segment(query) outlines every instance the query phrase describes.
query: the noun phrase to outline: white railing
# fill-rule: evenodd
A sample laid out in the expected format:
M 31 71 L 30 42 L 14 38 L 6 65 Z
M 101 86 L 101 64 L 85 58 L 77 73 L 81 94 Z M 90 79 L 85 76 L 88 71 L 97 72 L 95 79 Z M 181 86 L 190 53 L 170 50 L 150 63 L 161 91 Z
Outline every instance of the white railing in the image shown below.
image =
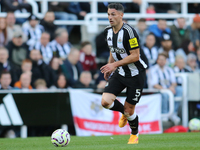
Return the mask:
M 142 18 L 172 18 L 184 17 L 188 20 L 186 24 L 191 24 L 194 14 L 190 14 L 186 13 L 188 12 L 187 4 L 190 3 L 200 2 L 200 0 L 192 0 L 194 1 L 188 0 L 169 0 L 165 1 L 157 0 L 142 0 L 142 3 L 140 7 L 140 13 L 125 13 L 124 17 L 127 18 L 132 19 L 136 19 L 136 21 L 128 21 L 128 23 L 132 25 L 136 25 L 137 21 L 137 19 Z M 106 1 L 104 0 L 73 0 L 74 3 L 75 2 L 90 2 L 91 4 L 91 13 L 89 13 L 85 16 L 85 20 L 80 20 L 76 21 L 70 20 L 55 20 L 55 24 L 60 25 L 86 25 L 89 33 L 97 33 L 99 25 L 108 25 L 109 23 L 108 21 L 104 20 L 98 20 L 98 18 L 107 18 L 107 14 L 105 13 L 98 13 L 98 8 L 97 6 L 98 2 L 104 2 Z M 146 9 L 148 5 L 149 2 L 158 3 L 180 3 L 181 5 L 181 13 L 179 14 L 168 14 L 164 13 L 160 14 L 148 14 L 146 13 Z M 56 1 L 54 0 L 26 0 L 32 5 L 33 9 L 33 13 L 38 17 L 43 19 L 44 15 L 48 9 L 48 2 Z M 16 17 L 25 18 L 29 16 L 31 14 L 27 13 L 16 13 Z M 41 13 L 38 12 L 38 6 L 36 2 L 41 2 Z M 72 0 L 56 0 L 59 2 L 71 2 Z M 106 2 L 122 2 L 119 0 L 108 0 Z M 147 26 L 153 23 L 155 23 L 151 21 L 147 21 Z M 0 13 L 0 17 L 2 16 L 6 16 L 6 13 Z M 123 0 L 123 2 L 132 2 L 132 0 Z M 172 25 L 172 22 L 168 21 L 168 25 Z
M 182 79 L 182 96 L 181 98 L 182 102 L 182 106 L 181 104 L 182 108 L 182 125 L 186 127 L 188 127 L 188 120 L 189 122 L 188 117 L 188 92 L 187 88 L 188 86 L 187 81 L 188 83 L 187 74 L 183 73 L 175 73 L 176 78 L 177 77 L 181 77 Z M 179 97 L 177 100 L 175 97 L 175 101 L 180 101 Z

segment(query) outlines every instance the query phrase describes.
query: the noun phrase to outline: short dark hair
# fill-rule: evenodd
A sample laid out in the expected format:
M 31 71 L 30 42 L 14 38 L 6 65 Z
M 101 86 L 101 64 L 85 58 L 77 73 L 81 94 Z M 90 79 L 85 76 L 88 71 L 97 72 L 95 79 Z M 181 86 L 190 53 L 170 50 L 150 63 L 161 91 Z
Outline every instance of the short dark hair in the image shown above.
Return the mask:
M 146 22 L 146 19 L 145 18 L 141 18 L 137 21 L 140 22 Z
M 152 32 L 149 33 L 149 35 L 148 33 L 146 37 L 150 35 L 154 36 L 156 38 L 155 34 Z
M 81 43 L 81 49 L 87 45 L 91 45 L 91 42 L 87 41 L 85 41 Z
M 159 53 L 157 59 L 159 56 L 163 56 L 167 59 L 168 58 L 168 54 L 165 52 L 161 52 L 163 53 Z
M 6 70 L 2 70 L 0 74 L 0 78 L 2 78 L 2 75 L 6 74 L 10 74 L 11 76 L 11 73 L 10 72 Z
M 117 9 L 115 10 L 120 11 L 124 13 L 124 8 L 122 4 L 118 3 L 110 3 L 108 6 L 109 9 Z

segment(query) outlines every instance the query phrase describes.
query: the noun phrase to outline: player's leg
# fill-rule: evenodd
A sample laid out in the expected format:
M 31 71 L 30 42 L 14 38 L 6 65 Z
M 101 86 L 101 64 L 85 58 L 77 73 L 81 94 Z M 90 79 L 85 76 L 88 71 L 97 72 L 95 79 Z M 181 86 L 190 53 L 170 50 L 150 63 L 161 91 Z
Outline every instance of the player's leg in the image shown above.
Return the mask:
M 137 144 L 139 142 L 138 137 L 139 136 L 138 131 L 138 127 L 139 123 L 138 121 L 138 117 L 135 111 L 135 105 L 131 104 L 126 101 L 124 105 L 124 114 L 126 117 L 129 123 L 131 129 L 131 133 L 130 138 L 128 144 Z
M 117 99 L 116 101 L 116 96 L 114 94 L 110 93 L 103 93 L 102 98 L 102 99 L 101 103 L 104 108 L 109 109 L 114 111 L 118 111 L 122 113 L 124 112 L 124 107 Z
M 126 116 L 128 120 L 131 130 L 131 135 L 128 144 L 137 144 L 139 142 L 138 139 L 139 134 L 138 133 L 138 128 L 139 122 L 138 117 L 135 111 L 135 107 L 136 105 L 139 101 L 140 100 L 144 85 L 145 77 L 145 72 L 141 72 L 139 75 L 135 76 L 132 78 L 126 80 L 127 90 L 126 92 L 127 96 L 126 101 L 124 107 L 124 113 Z M 131 83 L 133 84 L 128 84 Z
M 104 92 L 102 96 L 102 102 L 101 102 L 103 107 L 114 111 L 118 111 L 122 113 L 122 116 L 119 122 L 119 127 L 123 127 L 127 124 L 127 120 L 125 116 L 123 115 L 124 111 L 124 107 L 122 103 L 120 103 L 117 99 L 116 101 L 116 97 L 125 87 L 120 80 L 120 76 L 114 73 L 110 79 L 109 80 L 104 90 Z
M 107 85 L 105 87 L 104 91 L 102 95 L 102 99 L 101 103 L 104 108 L 109 109 L 114 111 L 118 111 L 122 113 L 124 112 L 124 107 L 117 99 L 116 101 L 116 97 L 125 87 L 120 81 L 118 76 L 115 72 L 108 81 Z
M 104 108 L 109 109 L 114 111 L 118 111 L 122 113 L 122 115 L 119 121 L 119 127 L 124 127 L 127 123 L 128 120 L 127 119 L 124 114 L 124 106 L 117 100 L 115 95 L 110 93 L 103 93 L 102 98 L 102 99 L 101 103 Z

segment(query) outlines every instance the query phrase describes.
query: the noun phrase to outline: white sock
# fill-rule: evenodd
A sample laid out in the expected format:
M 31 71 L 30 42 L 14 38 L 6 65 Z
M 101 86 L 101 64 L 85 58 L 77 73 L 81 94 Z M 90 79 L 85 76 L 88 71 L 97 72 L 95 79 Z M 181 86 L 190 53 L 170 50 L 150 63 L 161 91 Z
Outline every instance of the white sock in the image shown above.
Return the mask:
M 114 102 L 107 108 L 110 109 L 114 106 Z
M 134 114 L 126 118 L 130 121 L 131 121 L 135 119 L 137 115 L 136 116 L 136 112 L 134 112 Z

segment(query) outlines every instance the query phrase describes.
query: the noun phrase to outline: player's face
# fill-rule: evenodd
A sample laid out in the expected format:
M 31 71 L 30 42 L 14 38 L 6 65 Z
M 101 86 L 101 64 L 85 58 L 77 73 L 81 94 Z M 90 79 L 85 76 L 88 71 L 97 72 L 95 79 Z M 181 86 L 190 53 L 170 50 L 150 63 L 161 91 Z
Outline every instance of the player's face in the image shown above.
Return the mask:
M 117 9 L 110 9 L 109 7 L 108 12 L 108 17 L 110 24 L 112 27 L 115 27 L 121 24 L 119 23 L 122 22 L 123 13 L 120 11 L 115 10 Z

